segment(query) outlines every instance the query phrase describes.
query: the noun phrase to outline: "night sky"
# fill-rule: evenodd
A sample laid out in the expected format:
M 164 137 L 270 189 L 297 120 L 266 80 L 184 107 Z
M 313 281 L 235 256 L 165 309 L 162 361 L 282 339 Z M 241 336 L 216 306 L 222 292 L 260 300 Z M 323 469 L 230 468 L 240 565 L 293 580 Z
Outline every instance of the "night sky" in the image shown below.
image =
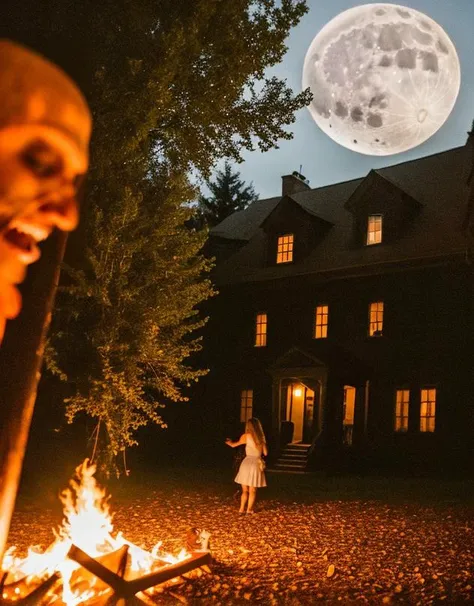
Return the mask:
M 461 89 L 454 108 L 449 118 L 436 134 L 421 145 L 407 152 L 383 157 L 362 155 L 344 148 L 333 141 L 319 129 L 306 108 L 298 112 L 296 122 L 292 127 L 294 135 L 293 141 L 282 141 L 279 149 L 264 153 L 254 152 L 245 154 L 245 162 L 236 168 L 246 182 L 252 181 L 261 199 L 279 195 L 281 190 L 281 176 L 302 168 L 302 172 L 310 181 L 311 188 L 364 176 L 373 168 L 378 168 L 429 155 L 464 144 L 474 116 L 474 2 L 470 0 L 405 0 L 402 4 L 424 13 L 439 23 L 451 39 L 457 50 L 461 66 Z M 301 91 L 302 69 L 306 52 L 314 37 L 322 27 L 341 12 L 364 3 L 353 0 L 308 0 L 309 11 L 292 33 L 287 43 L 289 49 L 282 64 L 270 72 L 287 79 L 289 85 L 296 91 Z

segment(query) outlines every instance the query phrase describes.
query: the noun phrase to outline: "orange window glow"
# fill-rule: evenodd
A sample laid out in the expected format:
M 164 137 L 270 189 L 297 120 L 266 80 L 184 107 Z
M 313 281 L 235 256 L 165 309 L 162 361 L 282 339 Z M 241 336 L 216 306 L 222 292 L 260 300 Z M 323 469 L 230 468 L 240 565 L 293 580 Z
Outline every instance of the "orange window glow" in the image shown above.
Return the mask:
M 241 390 L 240 418 L 240 422 L 245 422 L 252 417 L 253 401 L 253 390 L 251 389 Z
M 369 336 L 382 336 L 383 332 L 383 323 L 384 307 L 384 303 L 379 301 L 371 303 L 369 307 Z
M 368 215 L 367 236 L 367 245 L 377 244 L 382 242 L 382 215 Z
M 420 416 L 420 432 L 434 432 L 435 430 L 436 395 L 436 388 L 430 388 L 428 389 L 421 389 Z
M 327 338 L 328 330 L 328 305 L 322 305 L 316 307 L 315 320 L 315 329 L 314 338 L 318 339 Z
M 256 330 L 255 347 L 262 347 L 266 346 L 267 342 L 267 313 L 261 313 L 256 315 Z
M 395 426 L 394 428 L 396 432 L 406 432 L 408 429 L 409 405 L 410 397 L 410 390 L 396 390 L 395 418 Z
M 282 236 L 278 237 L 277 248 L 277 264 L 293 262 L 294 234 L 287 234 Z

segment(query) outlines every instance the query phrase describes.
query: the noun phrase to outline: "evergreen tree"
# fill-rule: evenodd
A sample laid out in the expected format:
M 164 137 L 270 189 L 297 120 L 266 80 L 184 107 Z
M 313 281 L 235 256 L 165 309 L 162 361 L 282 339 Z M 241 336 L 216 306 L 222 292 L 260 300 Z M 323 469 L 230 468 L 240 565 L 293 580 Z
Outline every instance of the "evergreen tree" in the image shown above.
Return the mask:
M 252 150 L 255 143 L 263 152 L 275 146 L 278 140 L 292 138 L 285 127 L 294 121 L 294 113 L 310 101 L 309 91 L 295 95 L 281 79 L 264 77 L 265 69 L 280 62 L 286 49 L 284 40 L 306 11 L 304 0 L 195 0 L 186 3 L 173 0 L 81 0 L 25 0 L 20 3 L 8 0 L 7 19 L 1 26 L 4 33 L 43 51 L 67 67 L 88 95 L 94 118 L 90 173 L 80 232 L 82 255 L 73 250 L 68 286 L 59 298 L 49 359 L 50 368 L 68 381 L 67 416 L 71 420 L 83 412 L 97 420 L 97 436 L 106 438 L 107 451 L 112 458 L 136 442 L 136 429 L 150 422 L 161 424 L 160 409 L 166 402 L 184 399 L 182 388 L 206 372 L 189 366 L 189 356 L 201 347 L 197 332 L 205 320 L 199 317 L 196 307 L 214 293 L 206 274 L 210 263 L 199 253 L 206 235 L 184 228 L 192 213 L 189 203 L 197 197 L 188 177 L 192 173 L 208 178 L 216 161 L 224 156 L 239 162 L 242 149 Z
M 218 171 L 216 175 L 215 181 L 207 180 L 207 186 L 210 191 L 210 195 L 206 197 L 201 193 L 198 200 L 198 215 L 202 223 L 210 227 L 215 226 L 231 214 L 237 211 L 243 210 L 250 204 L 258 200 L 258 196 L 255 191 L 252 184 L 246 186 L 243 181 L 239 179 L 240 173 L 232 171 L 230 163 L 226 161 L 223 170 Z

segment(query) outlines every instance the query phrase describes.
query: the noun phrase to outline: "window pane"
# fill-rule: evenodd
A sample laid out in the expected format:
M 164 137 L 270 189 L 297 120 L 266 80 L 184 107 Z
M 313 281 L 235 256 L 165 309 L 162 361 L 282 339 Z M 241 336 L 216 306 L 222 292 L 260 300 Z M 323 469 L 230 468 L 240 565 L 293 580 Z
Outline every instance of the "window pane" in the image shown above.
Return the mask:
M 395 418 L 395 424 L 394 428 L 396 432 L 406 432 L 408 429 L 409 403 L 410 397 L 410 390 L 396 390 Z
M 267 314 L 263 313 L 261 314 L 257 314 L 256 319 L 256 332 L 255 347 L 261 347 L 266 346 L 267 342 Z
M 377 244 L 382 242 L 382 215 L 369 215 L 368 219 L 367 234 L 367 245 Z
M 286 234 L 278 238 L 277 247 L 277 264 L 284 263 L 292 262 L 293 258 L 294 234 Z
M 431 388 L 429 389 L 421 389 L 420 408 L 420 432 L 435 432 L 436 400 L 436 388 Z
M 245 422 L 252 417 L 253 399 L 253 390 L 248 389 L 246 390 L 242 390 L 241 393 L 240 419 L 241 422 Z
M 369 336 L 382 336 L 383 332 L 383 326 L 384 302 L 375 302 L 370 304 L 369 309 Z
M 328 305 L 322 305 L 316 307 L 315 318 L 315 330 L 314 337 L 318 339 L 323 338 L 327 338 L 328 330 Z

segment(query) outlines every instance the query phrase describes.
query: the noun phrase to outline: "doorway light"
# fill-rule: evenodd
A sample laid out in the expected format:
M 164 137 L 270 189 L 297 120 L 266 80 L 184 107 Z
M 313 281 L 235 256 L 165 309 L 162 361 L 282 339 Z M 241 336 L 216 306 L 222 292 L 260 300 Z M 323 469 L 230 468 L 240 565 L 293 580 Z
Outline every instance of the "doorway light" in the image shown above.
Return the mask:
M 298 397 L 302 395 L 302 390 L 299 388 L 295 388 L 293 392 L 294 396 Z

